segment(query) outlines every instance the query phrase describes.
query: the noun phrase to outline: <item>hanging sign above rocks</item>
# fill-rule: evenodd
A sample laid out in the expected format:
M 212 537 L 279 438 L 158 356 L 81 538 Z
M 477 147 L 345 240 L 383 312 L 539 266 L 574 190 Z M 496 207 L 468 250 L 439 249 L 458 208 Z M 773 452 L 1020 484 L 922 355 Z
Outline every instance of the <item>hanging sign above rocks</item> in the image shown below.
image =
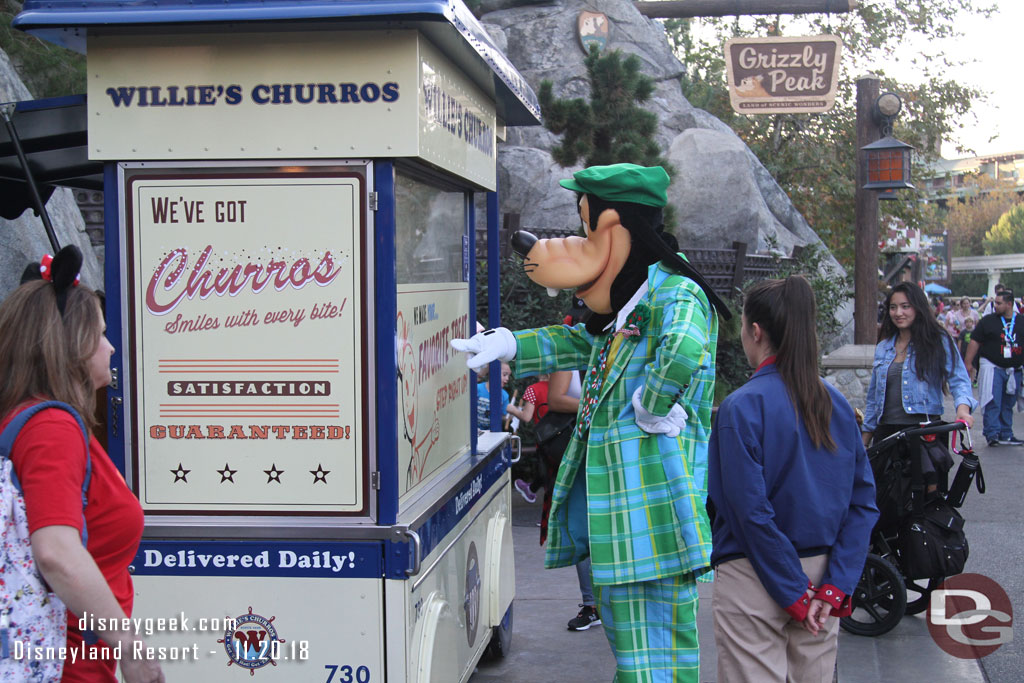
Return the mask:
M 591 45 L 596 45 L 599 51 L 605 48 L 609 39 L 610 28 L 607 16 L 603 13 L 588 11 L 582 11 L 578 17 L 578 37 L 584 53 L 589 53 Z
M 833 108 L 837 86 L 842 42 L 836 35 L 794 38 L 782 37 L 750 38 L 734 38 L 725 43 L 725 58 L 731 105 L 736 112 L 747 114 L 790 113 L 823 113 Z

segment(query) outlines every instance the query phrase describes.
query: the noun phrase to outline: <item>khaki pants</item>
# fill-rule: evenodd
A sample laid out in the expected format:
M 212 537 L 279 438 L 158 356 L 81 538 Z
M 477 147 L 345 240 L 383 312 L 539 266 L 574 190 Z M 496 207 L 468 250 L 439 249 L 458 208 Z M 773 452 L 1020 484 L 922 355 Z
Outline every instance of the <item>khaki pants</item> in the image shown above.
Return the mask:
M 800 623 L 794 621 L 765 591 L 749 560 L 742 558 L 720 564 L 716 569 L 712 606 L 718 663 L 718 679 L 720 683 L 768 683 L 777 682 L 802 683 L 815 682 L 832 683 L 837 651 L 838 618 L 829 617 L 824 630 L 815 636 L 806 631 Z M 819 584 L 827 567 L 828 555 L 800 559 L 804 571 L 815 585 Z

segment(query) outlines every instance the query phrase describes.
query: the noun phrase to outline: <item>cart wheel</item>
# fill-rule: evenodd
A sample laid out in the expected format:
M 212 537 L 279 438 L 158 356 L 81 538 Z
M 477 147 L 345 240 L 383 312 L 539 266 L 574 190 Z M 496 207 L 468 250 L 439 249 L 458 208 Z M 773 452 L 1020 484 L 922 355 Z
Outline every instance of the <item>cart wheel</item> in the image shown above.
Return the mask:
M 511 643 L 513 623 L 513 606 L 510 604 L 508 609 L 500 623 L 492 629 L 492 637 L 484 653 L 484 657 L 490 659 L 502 659 L 509 653 Z
M 927 580 L 926 585 L 922 580 L 918 580 L 907 582 L 907 604 L 905 612 L 908 615 L 915 615 L 925 611 L 928 607 L 931 593 L 944 581 L 944 577 L 934 577 Z
M 878 636 L 888 632 L 897 625 L 905 614 L 907 595 L 902 576 L 890 562 L 875 554 L 868 554 L 860 580 L 854 590 L 853 602 L 853 614 L 840 619 L 840 624 L 843 629 L 855 635 L 868 636 Z

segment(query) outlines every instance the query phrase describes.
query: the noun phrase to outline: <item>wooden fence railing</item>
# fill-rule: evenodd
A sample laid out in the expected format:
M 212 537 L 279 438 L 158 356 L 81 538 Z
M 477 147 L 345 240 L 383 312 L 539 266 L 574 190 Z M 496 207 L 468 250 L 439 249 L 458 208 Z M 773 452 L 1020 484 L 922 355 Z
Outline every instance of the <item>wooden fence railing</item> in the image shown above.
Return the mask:
M 749 254 L 747 243 L 734 242 L 732 248 L 715 249 L 681 246 L 689 260 L 704 276 L 719 295 L 728 297 L 743 287 L 744 283 L 774 277 L 791 258 Z M 520 216 L 516 214 L 504 214 L 499 234 L 499 252 L 503 260 L 512 255 L 508 237 L 520 227 Z M 527 228 L 539 238 L 555 238 L 573 235 L 577 231 L 561 229 Z M 478 229 L 476 237 L 476 255 L 478 259 L 486 259 L 486 232 Z

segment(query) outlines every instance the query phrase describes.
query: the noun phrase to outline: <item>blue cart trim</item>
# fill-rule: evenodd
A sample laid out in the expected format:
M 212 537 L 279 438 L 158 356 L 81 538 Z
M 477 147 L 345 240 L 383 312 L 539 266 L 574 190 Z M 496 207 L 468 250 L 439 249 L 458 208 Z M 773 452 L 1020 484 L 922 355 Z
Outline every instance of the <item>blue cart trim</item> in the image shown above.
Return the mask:
M 397 353 L 396 349 L 397 329 L 396 249 L 395 244 L 396 227 L 394 163 L 377 161 L 373 164 L 374 188 L 380 201 L 374 220 L 374 277 L 376 360 L 376 427 L 377 469 L 380 473 L 381 487 L 378 493 L 377 524 L 393 525 L 397 517 L 399 503 L 397 494 L 399 482 L 398 459 Z
M 347 542 L 325 541 L 295 542 L 261 541 L 184 541 L 143 540 L 132 564 L 132 571 L 135 576 L 223 576 L 333 578 L 382 578 L 382 555 L 380 542 Z
M 485 461 L 469 475 L 468 481 L 452 493 L 442 506 L 420 526 L 413 529 L 420 536 L 421 550 L 421 557 L 426 558 L 469 513 L 472 507 L 488 494 L 510 466 L 510 447 L 506 446 Z M 387 578 L 404 579 L 409 578 L 406 573 L 413 563 L 410 555 L 412 544 L 387 542 L 385 565 Z
M 488 317 L 487 328 L 492 329 L 499 327 L 501 323 L 500 308 L 501 308 L 500 273 L 501 263 L 499 237 L 499 209 L 497 192 L 488 192 L 486 198 L 487 222 L 488 304 Z M 502 391 L 500 380 L 501 370 L 500 362 L 495 361 L 490 364 L 488 390 L 491 399 L 490 422 L 487 428 L 493 431 L 502 431 L 502 413 L 495 408 L 501 399 Z
M 476 273 L 477 269 L 476 244 L 476 222 L 475 203 L 471 195 L 468 201 L 468 207 L 471 218 L 469 222 L 468 239 L 469 263 L 467 269 L 467 274 L 469 286 L 469 332 L 474 335 L 477 328 L 476 304 L 477 298 L 477 282 Z M 476 453 L 478 446 L 478 434 L 480 427 L 477 421 L 477 414 L 476 407 L 477 403 L 476 378 L 471 372 L 470 377 L 470 407 L 471 453 Z
M 125 355 L 123 340 L 121 277 L 120 269 L 124 256 L 121 251 L 118 198 L 119 194 L 117 164 L 110 162 L 103 164 L 104 200 L 104 226 L 105 270 L 104 274 L 106 335 L 115 349 L 111 359 L 111 368 L 117 369 L 118 380 L 115 385 L 107 386 L 108 413 L 107 426 L 108 454 L 124 477 L 126 473 L 125 424 L 124 377 Z
M 21 101 L 16 104 L 16 111 L 23 112 L 52 109 L 66 107 L 80 106 L 86 103 L 86 95 L 82 94 L 78 94 Z

